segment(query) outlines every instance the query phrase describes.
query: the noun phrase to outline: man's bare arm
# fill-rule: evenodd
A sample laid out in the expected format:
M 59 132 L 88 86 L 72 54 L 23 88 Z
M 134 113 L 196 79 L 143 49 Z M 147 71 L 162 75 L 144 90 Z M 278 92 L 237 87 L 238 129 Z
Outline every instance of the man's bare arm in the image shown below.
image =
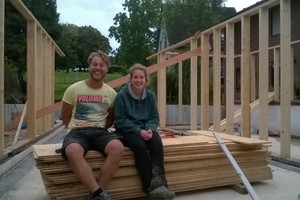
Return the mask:
M 108 129 L 109 128 L 113 125 L 114 121 L 114 109 L 113 108 L 109 108 L 108 110 L 108 114 L 105 127 L 106 128 Z
M 65 102 L 63 102 L 62 107 L 62 113 L 61 115 L 62 121 L 65 126 L 65 128 L 67 128 L 69 123 L 71 119 L 73 107 L 73 105 L 71 105 Z

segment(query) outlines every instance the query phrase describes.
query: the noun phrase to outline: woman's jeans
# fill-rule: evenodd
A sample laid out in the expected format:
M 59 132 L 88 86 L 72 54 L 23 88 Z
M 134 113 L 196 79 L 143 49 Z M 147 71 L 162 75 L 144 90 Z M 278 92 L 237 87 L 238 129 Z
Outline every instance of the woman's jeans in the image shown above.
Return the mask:
M 124 145 L 128 147 L 134 152 L 135 158 L 135 165 L 141 180 L 142 184 L 142 188 L 145 193 L 149 193 L 155 188 L 163 185 L 167 187 L 167 182 L 165 177 L 164 160 L 162 140 L 157 132 L 154 132 L 152 137 L 153 138 L 147 141 L 143 140 L 140 136 L 132 133 L 118 133 L 123 136 L 122 141 Z

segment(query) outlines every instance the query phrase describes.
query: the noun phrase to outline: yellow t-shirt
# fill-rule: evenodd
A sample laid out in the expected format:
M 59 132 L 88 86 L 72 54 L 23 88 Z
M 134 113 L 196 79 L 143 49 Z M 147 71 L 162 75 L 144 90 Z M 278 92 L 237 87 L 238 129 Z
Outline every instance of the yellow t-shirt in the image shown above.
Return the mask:
M 62 101 L 74 106 L 71 119 L 69 124 L 68 129 L 79 127 L 100 127 L 104 128 L 106 123 L 106 118 L 108 115 L 108 109 L 112 107 L 114 103 L 116 95 L 116 91 L 105 83 L 103 85 L 100 89 L 92 89 L 86 85 L 85 81 L 80 81 L 75 83 L 68 87 L 63 96 Z

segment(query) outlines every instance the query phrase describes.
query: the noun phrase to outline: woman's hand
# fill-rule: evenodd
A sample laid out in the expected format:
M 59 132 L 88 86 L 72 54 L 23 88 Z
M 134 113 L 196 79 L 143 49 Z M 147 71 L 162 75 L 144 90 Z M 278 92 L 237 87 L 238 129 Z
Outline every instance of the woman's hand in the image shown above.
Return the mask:
M 142 137 L 145 141 L 147 141 L 151 139 L 152 139 L 152 134 L 153 136 L 152 130 L 148 129 L 149 130 L 141 130 L 139 134 L 141 138 Z

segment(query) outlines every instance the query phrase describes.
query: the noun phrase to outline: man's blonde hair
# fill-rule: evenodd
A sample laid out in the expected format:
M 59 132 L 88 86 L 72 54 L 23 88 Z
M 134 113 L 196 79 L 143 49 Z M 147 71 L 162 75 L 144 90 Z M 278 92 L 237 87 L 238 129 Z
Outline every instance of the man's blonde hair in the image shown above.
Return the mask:
M 103 59 L 103 61 L 108 65 L 106 66 L 110 67 L 111 63 L 109 56 L 107 54 L 100 50 L 96 50 L 98 51 L 92 52 L 89 54 L 87 62 L 88 62 L 88 64 L 89 66 L 93 57 L 97 56 Z

